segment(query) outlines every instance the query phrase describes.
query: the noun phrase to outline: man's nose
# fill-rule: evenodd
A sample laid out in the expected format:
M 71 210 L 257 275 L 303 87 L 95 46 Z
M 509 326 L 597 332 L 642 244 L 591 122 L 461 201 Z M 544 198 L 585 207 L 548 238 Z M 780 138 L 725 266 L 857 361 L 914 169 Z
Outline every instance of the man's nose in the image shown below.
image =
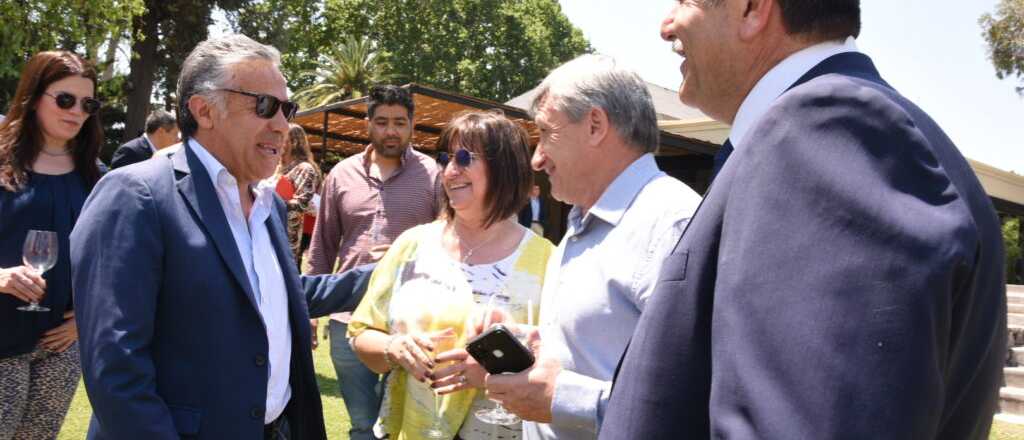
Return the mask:
M 283 109 L 279 109 L 269 121 L 271 130 L 281 133 L 287 133 L 289 126 L 289 122 L 286 117 Z
M 664 18 L 661 23 L 660 30 L 660 35 L 663 40 L 667 41 L 671 41 L 676 38 L 672 32 L 672 25 L 674 21 L 675 11 L 675 7 L 673 7 L 668 16 Z

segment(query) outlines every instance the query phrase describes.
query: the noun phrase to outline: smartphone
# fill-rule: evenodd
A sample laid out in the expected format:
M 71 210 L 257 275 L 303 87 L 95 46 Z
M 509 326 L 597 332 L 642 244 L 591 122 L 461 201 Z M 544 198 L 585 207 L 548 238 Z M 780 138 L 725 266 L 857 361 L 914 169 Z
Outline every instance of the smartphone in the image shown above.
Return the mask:
M 526 346 L 516 338 L 508 328 L 500 324 L 496 324 L 486 331 L 467 342 L 466 350 L 483 368 L 491 374 L 512 373 L 518 373 L 532 366 L 535 361 L 534 356 Z

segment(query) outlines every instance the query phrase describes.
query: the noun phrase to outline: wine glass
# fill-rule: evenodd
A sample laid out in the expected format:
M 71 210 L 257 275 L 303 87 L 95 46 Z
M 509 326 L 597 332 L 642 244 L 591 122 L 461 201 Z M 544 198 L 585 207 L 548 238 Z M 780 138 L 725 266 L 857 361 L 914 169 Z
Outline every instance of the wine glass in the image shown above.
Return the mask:
M 449 439 L 451 435 L 443 419 L 441 411 L 441 404 L 442 396 L 438 394 L 437 390 L 433 390 L 434 396 L 434 406 L 433 417 L 431 425 L 422 431 L 425 438 L 432 439 Z M 456 348 L 456 344 L 457 338 L 455 334 L 445 334 L 433 333 L 430 338 L 434 345 L 434 355 L 439 354 Z M 435 365 L 435 372 L 453 363 L 453 361 Z
M 515 320 L 513 316 L 513 305 L 510 303 L 511 299 L 494 301 L 498 294 L 490 297 L 484 309 L 484 320 L 482 329 L 485 331 L 491 327 L 493 314 L 502 315 L 503 323 L 522 343 L 524 335 L 516 330 Z M 475 417 L 485 423 L 497 425 L 512 425 L 522 422 L 519 417 L 507 411 L 500 402 L 491 400 L 495 403 L 495 407 L 482 409 L 475 412 Z
M 23 260 L 24 264 L 34 270 L 37 274 L 41 275 L 51 268 L 56 264 L 58 251 L 58 245 L 56 232 L 52 231 L 36 230 L 29 230 L 23 248 Z M 32 312 L 49 312 L 50 308 L 39 306 L 37 302 L 32 302 L 28 305 L 19 307 L 16 310 Z
M 397 333 L 420 335 L 431 339 L 435 350 L 427 355 L 435 357 L 439 354 L 458 347 L 464 340 L 465 317 L 469 315 L 473 307 L 472 291 L 466 285 L 462 290 L 454 285 L 423 279 L 413 279 L 405 283 L 392 299 L 392 312 L 395 319 L 393 330 Z M 443 418 L 442 405 L 444 398 L 432 388 L 426 386 L 423 390 L 430 393 L 428 398 L 433 402 L 427 403 L 427 407 L 433 405 L 432 423 L 420 432 L 424 438 L 435 439 L 450 439 L 454 434 Z M 434 371 L 443 368 L 447 365 L 435 365 Z

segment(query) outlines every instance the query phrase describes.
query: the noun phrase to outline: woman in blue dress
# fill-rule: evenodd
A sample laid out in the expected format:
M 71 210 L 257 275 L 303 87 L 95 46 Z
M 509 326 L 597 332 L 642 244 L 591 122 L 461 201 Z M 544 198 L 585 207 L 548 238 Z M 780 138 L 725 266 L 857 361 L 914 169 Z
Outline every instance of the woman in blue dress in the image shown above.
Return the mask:
M 6 118 L 0 124 L 0 439 L 54 439 L 60 429 L 80 377 L 80 371 L 70 278 L 69 236 L 88 193 L 99 177 L 96 161 L 103 135 L 98 113 L 100 103 L 96 100 L 97 80 L 95 70 L 77 55 L 61 50 L 35 54 L 24 67 Z M 41 276 L 22 264 L 22 247 L 29 230 L 47 230 L 57 232 L 58 256 L 56 265 Z M 47 312 L 20 311 L 19 307 L 35 301 L 51 310 Z

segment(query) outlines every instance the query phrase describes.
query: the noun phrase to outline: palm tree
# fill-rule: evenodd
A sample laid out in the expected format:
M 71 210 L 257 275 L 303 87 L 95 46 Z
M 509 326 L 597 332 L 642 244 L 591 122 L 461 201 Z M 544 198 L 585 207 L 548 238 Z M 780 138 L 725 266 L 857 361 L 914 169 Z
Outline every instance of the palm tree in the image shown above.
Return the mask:
M 397 76 L 390 73 L 390 67 L 385 58 L 385 54 L 378 52 L 375 48 L 373 42 L 366 38 L 357 39 L 353 37 L 347 37 L 331 54 L 321 57 L 320 67 L 313 71 L 307 71 L 302 74 L 316 76 L 319 82 L 300 90 L 293 95 L 293 99 L 304 108 L 314 108 L 351 98 L 361 97 L 373 84 L 392 81 Z

